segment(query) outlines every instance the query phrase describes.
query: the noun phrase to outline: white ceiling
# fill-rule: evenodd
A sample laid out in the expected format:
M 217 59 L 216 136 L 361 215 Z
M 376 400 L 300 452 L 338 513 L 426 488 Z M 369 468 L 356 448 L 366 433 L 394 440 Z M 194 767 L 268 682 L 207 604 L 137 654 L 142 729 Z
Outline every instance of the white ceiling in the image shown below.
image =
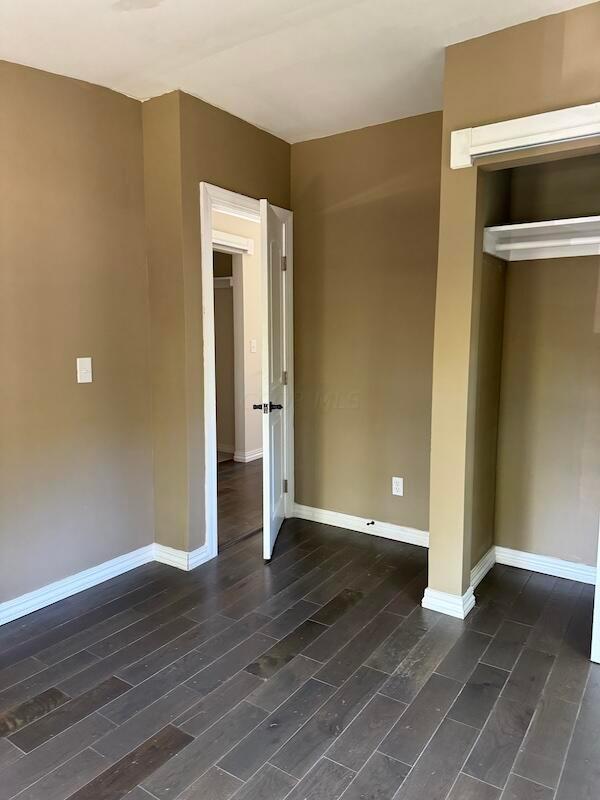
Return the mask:
M 439 109 L 442 104 L 443 48 L 447 45 L 548 14 L 586 4 L 586 0 L 333 0 L 0 0 L 0 58 L 101 84 L 142 100 L 180 88 L 286 139 L 294 142 Z

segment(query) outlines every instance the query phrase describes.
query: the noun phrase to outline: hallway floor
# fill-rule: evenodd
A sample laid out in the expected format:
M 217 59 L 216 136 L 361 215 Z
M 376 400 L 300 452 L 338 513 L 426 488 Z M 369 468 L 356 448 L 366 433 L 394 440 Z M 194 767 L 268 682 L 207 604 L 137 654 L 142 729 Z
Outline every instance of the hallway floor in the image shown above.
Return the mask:
M 262 529 L 262 473 L 263 463 L 261 459 L 246 463 L 239 463 L 232 459 L 218 463 L 218 542 L 220 551 L 245 538 L 250 534 Z
M 427 553 L 424 549 L 293 519 L 285 523 L 271 564 L 263 564 L 260 537 L 255 535 L 188 574 L 157 563 L 147 565 L 0 628 L 0 798 L 26 800 L 230 800 L 512 800 L 589 800 L 600 796 L 600 667 L 588 664 L 593 587 L 506 567 L 495 567 L 478 589 L 478 606 L 464 623 L 421 608 Z

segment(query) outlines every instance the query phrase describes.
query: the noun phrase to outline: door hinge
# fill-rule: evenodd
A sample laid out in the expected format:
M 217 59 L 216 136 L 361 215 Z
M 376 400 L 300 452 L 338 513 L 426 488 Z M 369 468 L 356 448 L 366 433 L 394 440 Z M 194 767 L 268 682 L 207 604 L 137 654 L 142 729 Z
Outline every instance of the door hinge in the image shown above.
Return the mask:
M 284 493 L 288 493 L 288 481 L 289 480 L 285 479 L 283 481 L 283 491 Z
M 286 369 L 282 374 L 282 384 L 286 386 L 287 386 L 288 382 L 288 373 Z
M 281 259 L 281 267 L 282 271 L 286 271 L 287 269 L 287 256 L 282 256 Z

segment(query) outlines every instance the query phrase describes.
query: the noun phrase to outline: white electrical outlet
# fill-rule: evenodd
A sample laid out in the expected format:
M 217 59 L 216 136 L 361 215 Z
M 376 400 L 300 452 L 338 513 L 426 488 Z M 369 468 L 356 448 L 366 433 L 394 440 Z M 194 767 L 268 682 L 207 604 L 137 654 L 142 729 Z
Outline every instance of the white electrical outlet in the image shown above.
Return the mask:
M 92 372 L 92 361 L 91 357 L 79 357 L 76 359 L 77 381 L 79 383 L 91 383 L 93 379 Z
M 392 477 L 392 494 L 396 496 L 403 496 L 404 492 L 403 477 Z

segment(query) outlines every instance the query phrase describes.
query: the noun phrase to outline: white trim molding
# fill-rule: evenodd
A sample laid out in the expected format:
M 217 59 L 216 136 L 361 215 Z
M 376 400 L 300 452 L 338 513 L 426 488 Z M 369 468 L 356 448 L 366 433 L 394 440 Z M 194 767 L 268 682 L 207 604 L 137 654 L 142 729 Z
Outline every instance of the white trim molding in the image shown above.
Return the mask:
M 254 461 L 262 458 L 263 452 L 262 447 L 254 450 L 244 451 L 235 451 L 233 458 L 234 461 L 242 463 L 246 463 Z
M 553 557 L 524 552 L 495 545 L 495 557 L 496 563 L 512 566 L 532 571 L 594 585 L 596 581 L 596 567 L 574 562 L 567 561 Z
M 323 509 L 316 508 L 294 503 L 292 516 L 302 519 L 309 520 L 385 538 L 397 541 L 424 547 L 429 547 L 429 536 L 428 532 L 395 524 L 383 522 Z
M 260 223 L 260 207 L 259 200 L 235 193 L 212 184 L 203 183 L 210 195 L 211 199 L 212 210 L 251 221 Z
M 444 614 L 464 620 L 475 605 L 475 599 L 471 585 L 462 596 L 455 595 L 435 590 L 430 588 L 426 588 L 422 602 L 422 607 Z
M 470 584 L 472 589 L 475 589 L 491 569 L 492 569 L 496 562 L 495 548 L 493 545 L 472 569 L 470 577 Z
M 0 626 L 87 589 L 154 560 L 154 544 L 148 545 L 95 566 L 0 604 Z
M 213 248 L 221 252 L 236 254 L 244 254 L 253 255 L 255 246 L 253 238 L 248 238 L 226 232 L 220 231 L 213 229 L 212 234 L 212 238 Z M 213 210 L 217 210 L 213 205 Z
M 205 562 L 216 556 L 216 552 L 212 553 L 210 548 L 207 543 L 193 551 L 184 551 L 176 549 L 156 543 L 154 546 L 154 560 L 161 563 L 186 571 L 191 570 Z
M 600 663 L 600 582 L 597 581 L 595 588 L 595 598 L 593 616 L 592 632 L 591 655 L 592 662 Z M 598 553 L 597 558 L 597 575 L 600 568 L 600 519 L 599 521 Z
M 470 168 L 477 158 L 536 147 L 561 143 L 600 136 L 600 103 L 595 103 L 577 106 L 455 131 L 451 132 L 451 148 L 450 165 L 452 169 Z

